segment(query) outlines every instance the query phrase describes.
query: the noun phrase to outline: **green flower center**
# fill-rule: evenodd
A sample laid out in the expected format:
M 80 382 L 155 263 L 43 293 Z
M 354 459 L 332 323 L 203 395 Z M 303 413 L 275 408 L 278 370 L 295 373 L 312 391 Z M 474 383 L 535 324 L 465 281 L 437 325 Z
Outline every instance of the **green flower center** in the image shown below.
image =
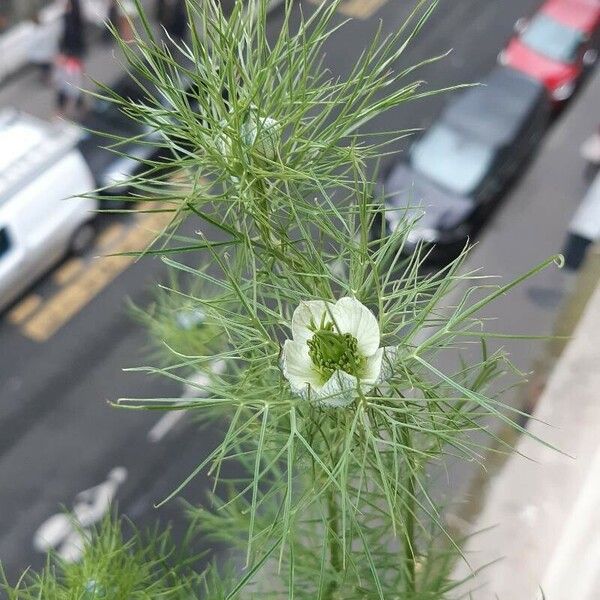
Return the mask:
M 358 353 L 358 343 L 356 338 L 350 334 L 341 334 L 333 331 L 333 324 L 322 324 L 320 329 L 316 330 L 312 338 L 308 341 L 309 355 L 315 368 L 322 376 L 324 381 L 328 380 L 336 370 L 341 370 L 356 377 L 360 377 L 365 365 L 365 359 Z

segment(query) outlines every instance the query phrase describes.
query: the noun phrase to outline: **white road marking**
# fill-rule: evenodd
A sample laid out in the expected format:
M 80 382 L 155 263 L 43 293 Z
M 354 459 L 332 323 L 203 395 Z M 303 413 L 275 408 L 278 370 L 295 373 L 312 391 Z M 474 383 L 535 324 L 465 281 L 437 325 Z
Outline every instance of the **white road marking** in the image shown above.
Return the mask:
M 116 467 L 110 471 L 105 482 L 81 492 L 76 496 L 71 513 L 59 513 L 51 516 L 38 528 L 33 537 L 33 545 L 36 551 L 44 553 L 55 550 L 60 557 L 68 562 L 77 562 L 82 556 L 86 538 L 90 535 L 89 528 L 101 521 L 108 512 L 119 488 L 127 480 L 127 470 L 123 467 Z
M 148 440 L 153 443 L 157 443 L 165 437 L 169 431 L 171 431 L 184 416 L 186 411 L 182 410 L 179 411 L 171 410 L 158 420 L 156 424 L 150 430 L 147 435 Z
M 186 414 L 186 410 L 170 410 L 165 415 L 160 418 L 147 434 L 147 439 L 153 443 L 158 443 L 179 423 Z M 210 382 L 210 376 L 203 372 L 198 372 L 189 379 L 189 383 L 185 386 L 181 396 L 182 399 L 207 397 L 207 388 Z M 224 372 L 225 368 L 225 362 L 220 360 L 214 362 L 211 367 L 212 373 L 218 375 Z

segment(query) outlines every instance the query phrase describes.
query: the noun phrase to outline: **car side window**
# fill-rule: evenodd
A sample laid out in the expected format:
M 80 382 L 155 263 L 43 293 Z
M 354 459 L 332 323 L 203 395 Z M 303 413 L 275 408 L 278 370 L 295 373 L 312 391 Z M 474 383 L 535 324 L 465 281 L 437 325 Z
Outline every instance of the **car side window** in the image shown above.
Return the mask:
M 0 227 L 0 258 L 7 254 L 10 249 L 11 245 L 9 236 L 6 227 Z
M 495 157 L 485 182 L 485 188 L 482 193 L 484 202 L 496 199 L 498 194 L 502 192 L 507 183 L 511 178 L 518 167 L 520 161 L 519 154 L 523 152 L 523 140 L 518 140 L 508 146 L 498 151 Z
M 484 202 L 492 199 L 501 187 L 501 180 L 503 176 L 502 172 L 506 167 L 506 157 L 504 152 L 499 152 L 494 158 L 490 166 L 488 173 L 483 181 L 482 181 L 479 192 L 480 200 Z

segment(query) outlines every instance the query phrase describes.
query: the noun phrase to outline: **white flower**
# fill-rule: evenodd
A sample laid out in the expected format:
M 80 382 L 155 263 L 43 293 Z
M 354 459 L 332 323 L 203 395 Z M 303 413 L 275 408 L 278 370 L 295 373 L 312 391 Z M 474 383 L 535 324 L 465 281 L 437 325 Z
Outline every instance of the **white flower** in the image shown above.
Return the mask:
M 347 406 L 357 397 L 359 386 L 364 394 L 390 375 L 396 352 L 396 347 L 380 347 L 380 332 L 378 323 L 373 313 L 356 299 L 344 296 L 335 303 L 320 301 L 307 301 L 297 306 L 292 319 L 292 340 L 285 340 L 280 361 L 281 369 L 293 392 L 320 405 L 335 407 Z

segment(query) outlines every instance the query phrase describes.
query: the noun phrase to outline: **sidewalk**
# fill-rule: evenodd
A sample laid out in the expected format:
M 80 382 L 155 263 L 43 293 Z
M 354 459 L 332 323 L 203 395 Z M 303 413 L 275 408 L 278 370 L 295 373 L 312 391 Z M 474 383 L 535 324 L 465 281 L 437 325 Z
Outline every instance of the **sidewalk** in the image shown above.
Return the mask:
M 25 68 L 0 84 L 0 108 L 15 107 L 29 114 L 45 119 L 51 119 L 55 111 L 55 94 L 52 87 L 44 84 L 40 81 L 39 73 L 34 68 Z M 118 49 L 112 40 L 103 40 L 99 32 L 88 26 L 90 46 L 85 61 L 86 89 L 94 89 L 93 80 L 111 83 L 115 81 L 123 71 L 123 60 Z
M 516 447 L 522 456 L 513 455 L 490 489 L 486 506 L 473 528 L 474 536 L 464 550 L 472 568 L 477 569 L 500 558 L 499 562 L 485 569 L 467 588 L 482 587 L 472 595 L 473 600 L 536 600 L 539 588 L 543 589 L 546 600 L 598 600 L 600 587 L 600 405 L 598 401 L 600 390 L 600 286 L 592 297 L 568 347 L 559 361 L 540 400 L 528 430 L 532 434 L 559 449 L 563 454 L 525 436 Z M 469 568 L 463 563 L 457 568 L 456 577 L 461 578 L 469 575 Z
M 472 491 L 470 524 L 461 528 L 461 534 L 472 534 L 465 551 L 470 565 L 459 564 L 456 579 L 498 559 L 464 589 L 481 588 L 472 593 L 473 600 L 536 600 L 541 585 L 547 600 L 598 600 L 600 579 L 600 522 L 597 515 L 600 500 L 600 287 L 592 298 L 572 340 L 555 367 L 539 399 L 534 397 L 544 386 L 543 376 L 534 372 L 532 383 L 505 398 L 513 405 L 526 409 L 535 404 L 534 418 L 529 422 L 529 432 L 566 452 L 565 456 L 527 437 L 518 441 L 518 451 L 530 460 L 514 453 L 484 491 L 474 485 L 474 469 L 460 471 L 463 480 L 452 484 Z M 587 187 L 582 177 L 583 162 L 578 153 L 580 144 L 599 123 L 598 100 L 600 96 L 600 72 L 595 73 L 575 102 L 550 131 L 533 165 L 508 199 L 506 208 L 497 216 L 466 267 L 485 267 L 485 273 L 499 274 L 505 282 L 547 257 L 562 250 L 568 224 Z M 560 308 L 573 291 L 574 277 L 564 270 L 550 268 L 492 304 L 485 313 L 496 320 L 493 330 L 552 336 L 568 317 Z M 542 339 L 523 342 L 507 341 L 505 345 L 520 368 L 531 369 L 544 357 L 548 343 Z M 485 505 L 479 516 L 473 514 L 477 502 Z M 461 517 L 470 514 L 462 508 Z

